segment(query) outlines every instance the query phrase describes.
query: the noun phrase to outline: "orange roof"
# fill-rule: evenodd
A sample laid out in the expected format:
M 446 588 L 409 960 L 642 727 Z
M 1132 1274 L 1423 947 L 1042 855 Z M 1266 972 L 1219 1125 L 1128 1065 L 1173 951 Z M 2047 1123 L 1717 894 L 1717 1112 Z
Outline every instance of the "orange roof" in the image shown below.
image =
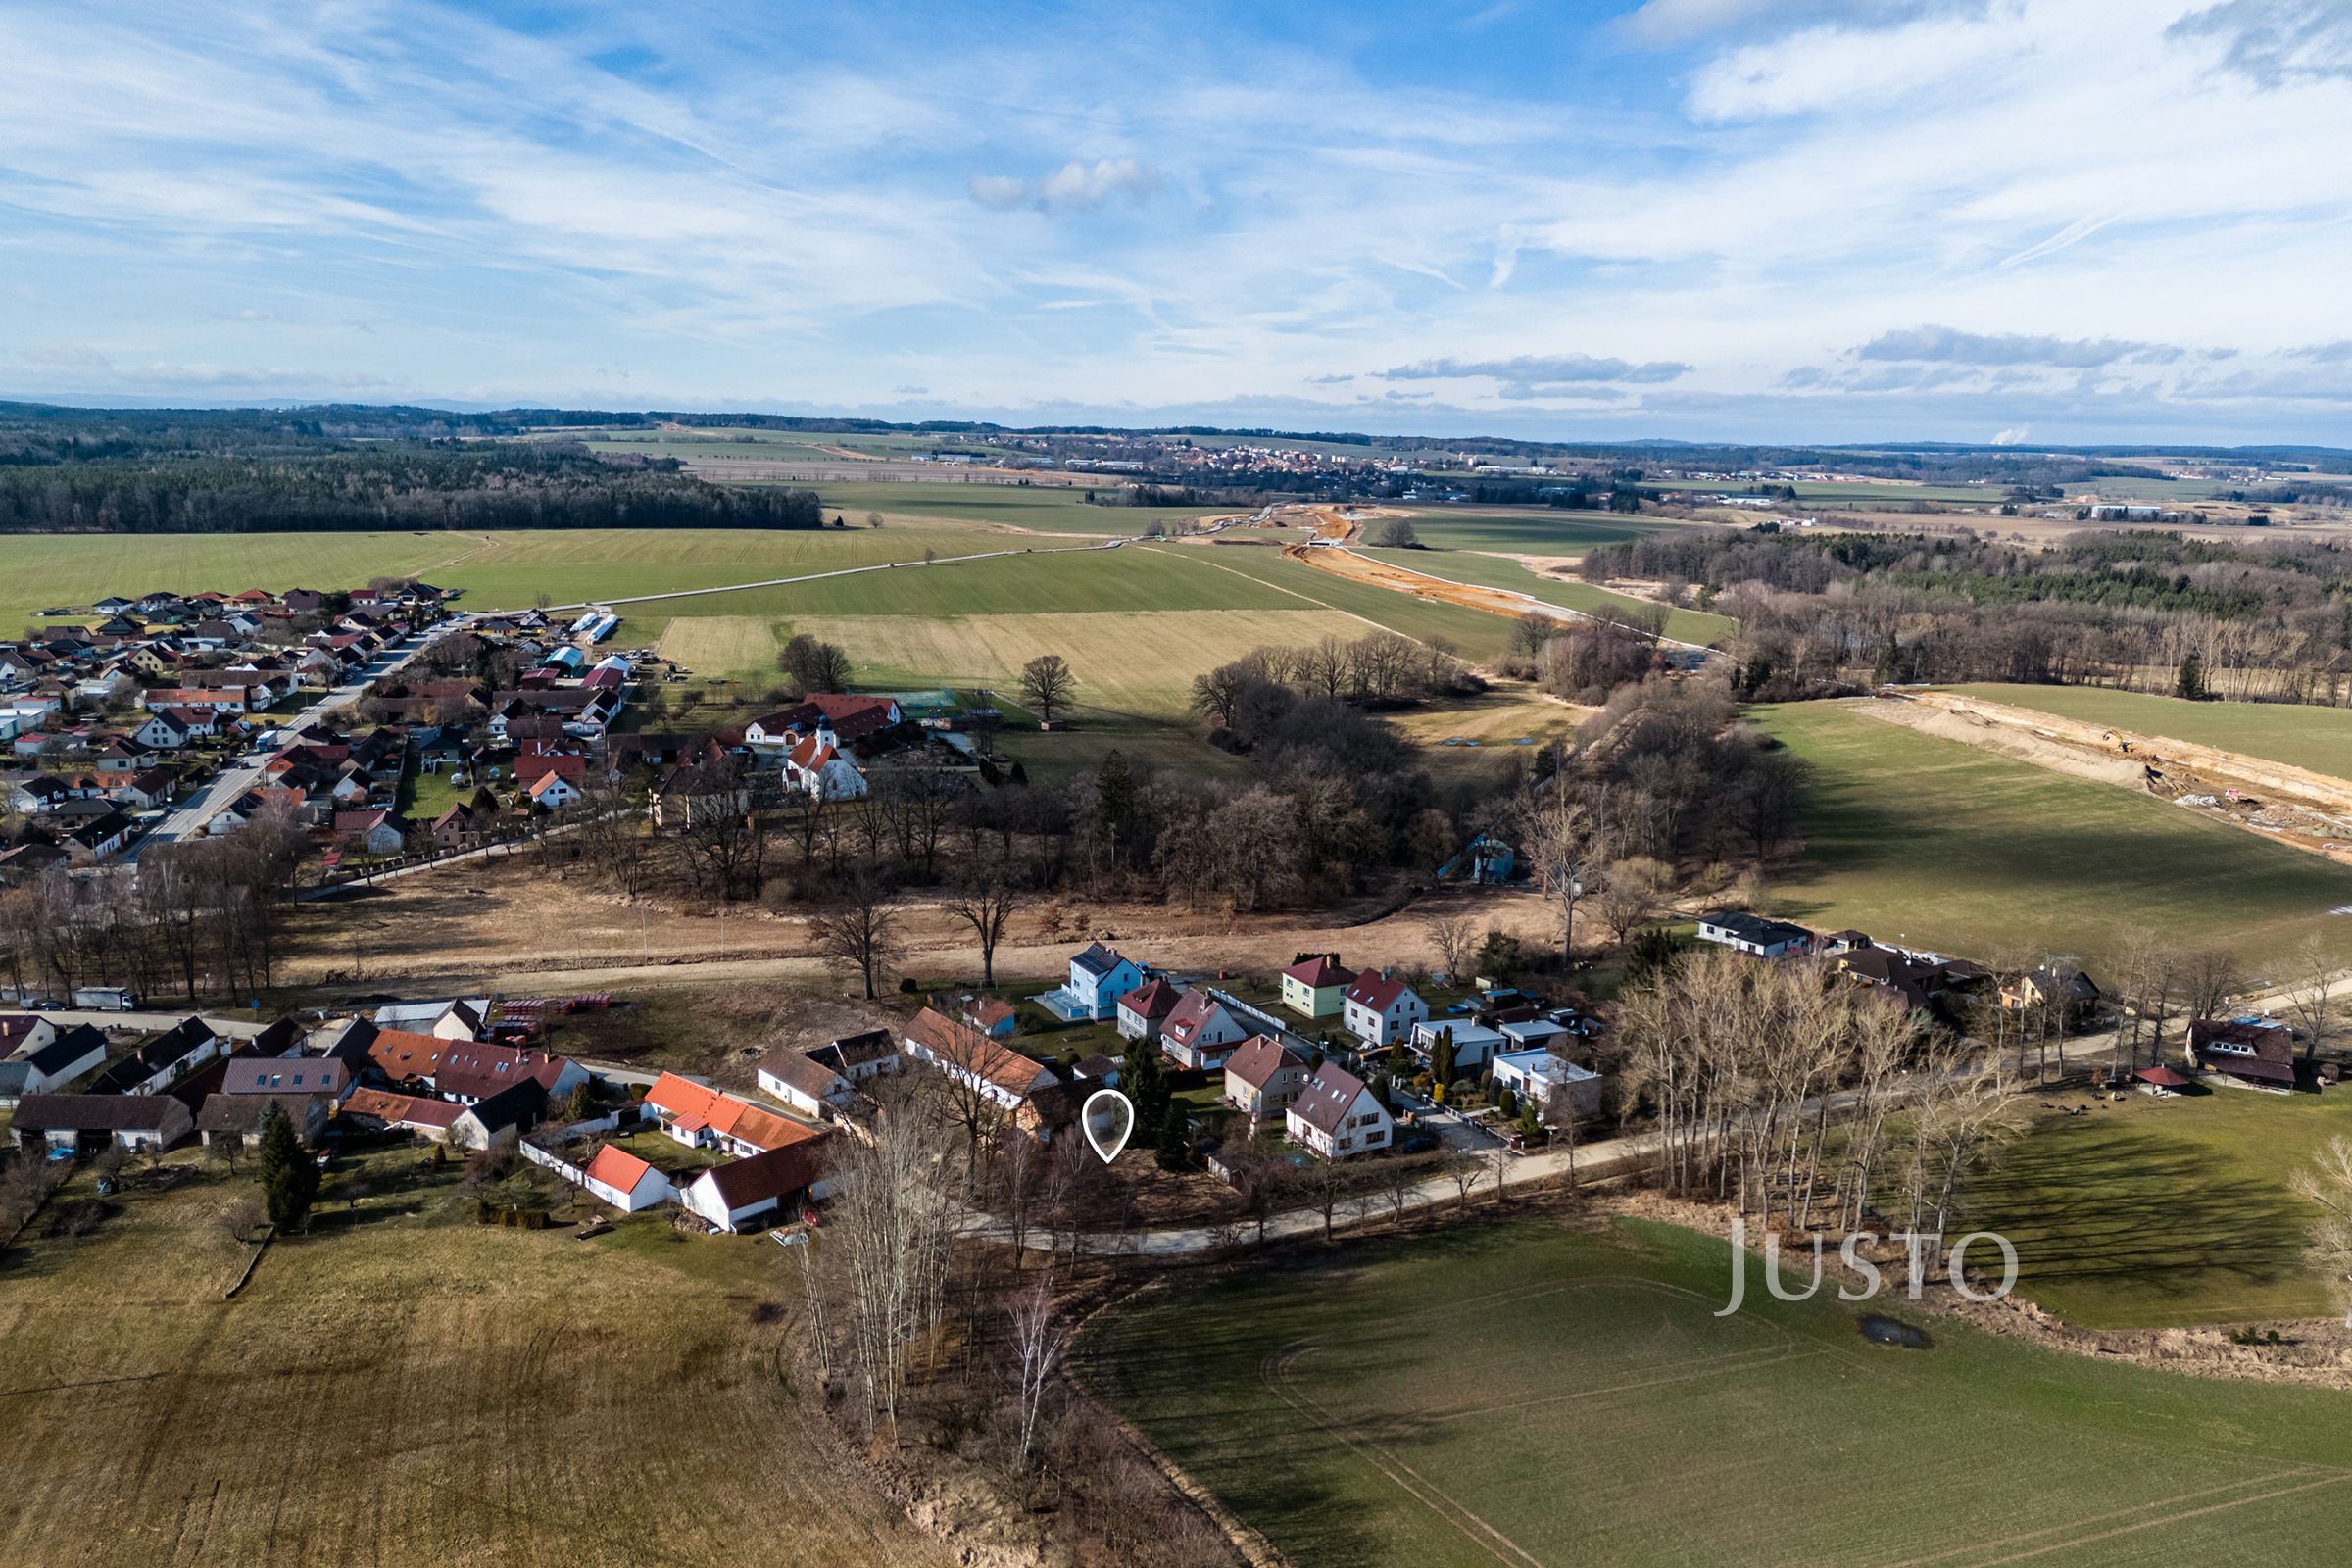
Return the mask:
M 382 1030 L 369 1047 L 369 1058 L 394 1082 L 435 1076 L 450 1043 L 435 1036 L 399 1030 Z
M 647 1093 L 645 1102 L 669 1115 L 679 1125 L 693 1132 L 705 1124 L 722 1135 L 766 1151 L 819 1136 L 817 1130 L 666 1071 Z
M 396 1094 L 374 1089 L 365 1088 L 354 1091 L 341 1106 L 341 1114 L 369 1116 L 389 1123 L 438 1127 L 448 1127 L 463 1113 L 464 1107 L 443 1101 Z
M 654 1169 L 649 1162 L 630 1153 L 614 1145 L 603 1145 L 582 1173 L 587 1179 L 599 1182 L 622 1193 L 629 1193 Z
M 927 1006 L 905 1027 L 906 1038 L 948 1065 L 958 1068 L 1017 1096 L 1025 1096 L 1037 1088 L 1058 1082 L 1043 1065 L 977 1031 Z

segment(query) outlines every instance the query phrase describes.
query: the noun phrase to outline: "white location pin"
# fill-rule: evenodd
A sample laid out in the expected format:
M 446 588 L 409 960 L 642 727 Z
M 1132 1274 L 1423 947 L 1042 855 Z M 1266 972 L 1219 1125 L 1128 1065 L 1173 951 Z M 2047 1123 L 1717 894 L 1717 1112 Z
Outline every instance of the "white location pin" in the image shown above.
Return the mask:
M 1105 1088 L 1097 1091 L 1089 1097 L 1082 1107 L 1080 1123 L 1088 1142 L 1105 1164 L 1113 1162 L 1133 1134 L 1136 1116 L 1132 1102 L 1117 1089 Z

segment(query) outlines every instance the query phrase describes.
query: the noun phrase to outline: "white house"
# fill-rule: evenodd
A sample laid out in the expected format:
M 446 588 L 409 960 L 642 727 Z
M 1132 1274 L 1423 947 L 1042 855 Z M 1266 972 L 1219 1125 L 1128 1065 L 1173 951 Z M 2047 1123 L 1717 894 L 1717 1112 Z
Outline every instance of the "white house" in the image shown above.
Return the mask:
M 1285 1110 L 1286 1131 L 1291 1141 L 1327 1159 L 1346 1159 L 1386 1150 L 1392 1142 L 1393 1118 L 1361 1079 L 1328 1061 L 1308 1076 L 1297 1101 Z
M 1477 1077 L 1488 1063 L 1510 1048 L 1511 1042 L 1497 1029 L 1465 1021 L 1431 1020 L 1418 1023 L 1411 1033 L 1410 1048 L 1417 1056 L 1434 1064 L 1438 1042 L 1442 1036 L 1450 1036 L 1455 1077 Z
M 1033 1095 L 1059 1083 L 1057 1076 L 1047 1067 L 979 1032 L 927 1007 L 906 1026 L 906 1054 L 978 1090 L 1003 1106 L 1017 1109 Z
M 677 1196 L 666 1174 L 615 1145 L 605 1144 L 582 1171 L 581 1185 L 595 1197 L 628 1213 L 651 1207 Z
M 127 1150 L 168 1149 L 194 1132 L 193 1115 L 180 1101 L 167 1094 L 29 1094 L 17 1104 L 11 1130 L 20 1149 L 39 1142 L 54 1150 L 98 1147 L 110 1142 Z
M 786 1051 L 778 1054 L 757 1067 L 757 1080 L 760 1088 L 801 1114 L 814 1118 L 846 1106 L 856 1094 L 850 1081 L 831 1066 L 816 1060 L 811 1054 Z
M 577 787 L 559 773 L 549 772 L 541 776 L 528 788 L 527 793 L 533 805 L 547 810 L 561 810 L 577 804 L 582 796 Z
M 790 1220 L 807 1204 L 829 1194 L 822 1140 L 814 1140 L 713 1167 L 703 1172 L 678 1195 L 681 1205 L 720 1231 L 735 1232 L 754 1224 Z
M 793 786 L 824 802 L 863 799 L 870 791 L 866 777 L 837 746 L 831 728 L 821 728 L 785 753 L 781 767 L 787 781 Z
M 1405 983 L 1376 971 L 1366 971 L 1344 993 L 1343 1027 L 1369 1046 L 1389 1046 L 1408 1038 L 1415 1026 L 1429 1018 L 1428 1004 Z
M 151 712 L 133 733 L 133 739 L 140 745 L 159 751 L 176 750 L 189 744 L 193 737 L 189 727 L 172 710 Z
M 1537 1049 L 1504 1054 L 1494 1059 L 1494 1078 L 1496 1089 L 1509 1088 L 1520 1100 L 1533 1102 L 1547 1117 L 1555 1110 L 1554 1101 L 1578 1118 L 1592 1114 L 1599 1108 L 1600 1075 L 1543 1050 Z
M 1162 978 L 1154 977 L 1120 999 L 1117 1004 L 1117 1031 L 1122 1038 L 1130 1040 L 1152 1040 L 1158 1038 L 1165 1022 L 1178 1005 L 1183 994 Z
M 1203 986 L 1187 991 L 1164 1020 L 1159 1037 L 1162 1052 L 1182 1067 L 1210 1070 L 1223 1067 L 1235 1047 L 1251 1034 L 1219 994 Z
M 1809 950 L 1813 935 L 1803 927 L 1739 911 L 1717 910 L 1701 915 L 1697 923 L 1697 937 L 1757 957 L 1775 958 Z
M 390 1004 L 375 1009 L 371 1020 L 381 1029 L 427 1035 L 450 1041 L 475 1041 L 492 1007 L 488 999 L 472 1001 L 457 1000 Z

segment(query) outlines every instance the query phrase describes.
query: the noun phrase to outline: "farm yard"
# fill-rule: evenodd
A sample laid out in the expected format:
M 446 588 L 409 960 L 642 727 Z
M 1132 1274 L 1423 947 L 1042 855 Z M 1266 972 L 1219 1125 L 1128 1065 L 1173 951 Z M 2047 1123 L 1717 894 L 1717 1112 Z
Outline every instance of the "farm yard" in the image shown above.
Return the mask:
M 851 1478 L 820 1419 L 801 1414 L 781 1357 L 798 1298 L 780 1253 L 760 1237 L 683 1239 L 657 1215 L 624 1220 L 600 1240 L 478 1225 L 454 1170 L 436 1176 L 422 1152 L 400 1150 L 368 1160 L 371 1194 L 344 1202 L 348 1169 L 329 1176 L 310 1235 L 273 1246 L 236 1300 L 221 1299 L 246 1255 L 216 1219 L 232 1185 L 202 1177 L 196 1152 L 172 1156 L 186 1179 L 172 1192 L 132 1191 L 89 1237 L 22 1239 L 0 1255 L 0 1456 L 13 1479 L 0 1544 L 10 1561 L 45 1565 L 316 1563 L 924 1565 L 952 1559 Z
M 2288 1194 L 2289 1174 L 2310 1163 L 2330 1137 L 2352 1135 L 2352 1104 L 2317 1096 L 2282 1096 L 2224 1089 L 2162 1102 L 2135 1093 L 2082 1116 L 2030 1107 L 2017 1138 L 1977 1181 L 1965 1215 L 1968 1228 L 1998 1230 L 2018 1246 L 2021 1269 L 2018 1293 L 2079 1327 L 2136 1328 L 2325 1316 L 2330 1308 L 2324 1283 L 2305 1261 L 2307 1208 Z
M 1441 1237 L 1373 1244 L 1136 1297 L 1083 1345 L 1083 1375 L 1110 1403 L 1301 1565 L 1677 1563 L 1704 1560 L 1988 1564 L 2046 1554 L 2072 1564 L 2176 1561 L 2277 1565 L 2332 1561 L 2352 1515 L 2352 1411 L 2336 1394 L 2178 1377 L 2043 1350 L 1930 1319 L 1928 1349 L 1875 1346 L 1857 1331 L 1861 1305 L 1771 1300 L 1751 1257 L 1745 1308 L 1725 1320 L 1728 1250 L 1710 1237 L 1634 1220 L 1588 1232 L 1534 1219 L 1460 1227 Z
M 1946 688 L 1956 693 L 2084 722 L 2116 726 L 2145 736 L 2162 736 L 2352 780 L 2352 710 L 2289 704 L 2202 702 L 2104 688 L 2005 684 L 1972 684 Z
M 2258 967 L 2317 931 L 2342 952 L 2352 953 L 2352 924 L 2328 911 L 2352 902 L 2352 871 L 2145 796 L 1872 719 L 1839 704 L 1814 703 L 1759 709 L 1752 717 L 1812 768 L 1802 857 L 1772 883 L 1771 911 L 1823 929 L 1849 926 L 1990 962 L 2012 953 L 2069 955 L 2093 965 L 2136 927 L 2184 945 L 2220 945 Z

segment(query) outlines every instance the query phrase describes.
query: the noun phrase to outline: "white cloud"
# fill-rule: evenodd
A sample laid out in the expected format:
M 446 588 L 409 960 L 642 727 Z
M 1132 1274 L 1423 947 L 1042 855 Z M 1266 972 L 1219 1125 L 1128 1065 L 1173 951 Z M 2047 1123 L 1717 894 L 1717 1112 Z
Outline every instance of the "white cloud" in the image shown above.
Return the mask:
M 1088 164 L 1073 160 L 1040 178 L 1026 179 L 1001 175 L 975 176 L 969 183 L 970 194 L 981 206 L 1000 211 L 1028 207 L 1044 212 L 1092 210 L 1120 197 L 1140 201 L 1156 194 L 1162 181 L 1159 172 L 1131 158 L 1106 158 Z

